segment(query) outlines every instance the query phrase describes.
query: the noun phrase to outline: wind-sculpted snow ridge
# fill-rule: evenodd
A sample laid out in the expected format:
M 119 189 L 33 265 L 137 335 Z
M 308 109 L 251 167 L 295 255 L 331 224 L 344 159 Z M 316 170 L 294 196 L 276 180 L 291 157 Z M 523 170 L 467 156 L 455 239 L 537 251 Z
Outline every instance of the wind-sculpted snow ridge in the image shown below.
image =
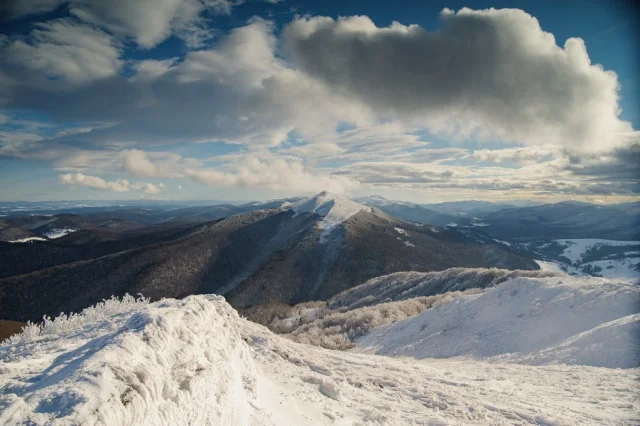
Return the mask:
M 377 328 L 357 341 L 357 350 L 381 355 L 408 356 L 419 358 L 444 358 L 455 357 L 534 364 L 563 363 L 615 368 L 634 368 L 640 366 L 640 303 L 640 287 L 634 284 L 601 278 L 589 277 L 576 278 L 565 275 L 546 278 L 517 278 L 511 279 L 479 295 L 464 296 L 405 320 Z
M 219 296 L 191 296 L 182 300 L 166 299 L 150 304 L 140 299 L 110 300 L 82 314 L 49 321 L 44 327 L 32 326 L 22 335 L 0 344 L 0 424 L 195 425 L 297 425 L 526 424 L 637 424 L 639 420 L 636 392 L 637 371 L 608 369 L 566 365 L 534 366 L 467 361 L 398 359 L 324 349 L 294 342 L 276 335 L 261 326 L 243 319 Z
M 492 287 L 514 278 L 523 277 L 549 277 L 565 275 L 560 273 L 538 270 L 534 271 L 475 268 L 451 268 L 443 271 L 422 273 L 418 272 L 400 272 L 374 278 L 361 285 L 347 290 L 333 297 L 329 302 L 329 307 L 333 309 L 348 310 L 393 301 L 405 300 L 421 296 L 429 296 L 454 291 L 461 291 L 474 288 L 483 288 Z
M 248 421 L 248 395 L 255 395 L 256 372 L 248 348 L 242 341 L 237 327 L 238 315 L 220 296 L 192 296 L 182 300 L 165 300 L 152 304 L 127 299 L 119 305 L 113 300 L 97 308 L 90 308 L 83 314 L 50 322 L 42 328 L 32 326 L 20 335 L 0 345 L 0 424 L 155 424 L 242 424 Z

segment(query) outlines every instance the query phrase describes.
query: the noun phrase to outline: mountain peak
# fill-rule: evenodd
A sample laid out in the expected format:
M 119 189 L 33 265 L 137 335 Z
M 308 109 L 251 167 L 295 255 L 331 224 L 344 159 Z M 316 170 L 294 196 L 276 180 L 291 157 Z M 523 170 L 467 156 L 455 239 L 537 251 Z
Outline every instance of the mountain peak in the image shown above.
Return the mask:
M 319 228 L 325 230 L 324 235 L 336 226 L 342 223 L 355 214 L 362 210 L 371 211 L 371 208 L 347 198 L 326 191 L 322 191 L 313 197 L 300 200 L 292 205 L 293 210 L 297 213 L 307 212 L 308 213 L 315 213 L 324 218 L 318 225 Z

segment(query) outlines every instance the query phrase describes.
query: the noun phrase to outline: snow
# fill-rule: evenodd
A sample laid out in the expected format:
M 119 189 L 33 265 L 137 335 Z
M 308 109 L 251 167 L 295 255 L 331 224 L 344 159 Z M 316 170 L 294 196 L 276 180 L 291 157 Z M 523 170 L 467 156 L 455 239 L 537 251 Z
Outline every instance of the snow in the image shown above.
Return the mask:
M 355 214 L 362 210 L 371 211 L 371 208 L 346 198 L 324 191 L 311 198 L 304 199 L 294 203 L 292 207 L 296 214 L 303 212 L 313 212 L 324 218 L 319 222 L 318 227 L 323 230 L 320 240 L 324 240 L 335 227 L 341 224 Z
M 565 258 L 571 263 L 561 263 L 560 267 L 564 270 L 573 275 L 580 275 L 589 274 L 636 283 L 640 283 L 640 270 L 637 268 L 640 263 L 640 258 L 637 251 L 633 250 L 607 255 L 600 259 L 587 262 L 584 261 L 587 255 L 593 250 L 608 246 L 613 247 L 623 247 L 635 248 L 640 246 L 640 241 L 623 241 L 599 239 L 560 239 L 558 240 L 553 240 L 564 248 L 560 259 Z M 543 249 L 552 243 L 548 243 L 538 248 Z
M 598 367 L 616 367 L 627 368 L 640 366 L 640 358 L 634 345 L 607 345 L 621 339 L 621 327 L 636 338 L 630 342 L 640 342 L 640 323 L 637 315 L 640 311 L 640 286 L 602 278 L 561 276 L 548 278 L 518 278 L 507 281 L 480 295 L 463 296 L 450 303 L 428 310 L 414 317 L 375 329 L 357 341 L 358 351 L 383 355 L 429 358 L 461 357 L 478 360 L 508 359 L 512 362 L 533 363 L 543 362 L 582 363 Z M 598 335 L 598 343 L 594 343 L 592 337 Z
M 26 243 L 36 241 L 47 241 L 47 239 L 46 238 L 38 237 L 29 237 L 27 238 L 19 239 L 17 240 L 9 241 L 9 243 Z
M 403 229 L 398 227 L 394 227 L 395 231 L 402 235 L 407 236 L 409 236 L 407 232 Z
M 44 235 L 50 239 L 56 239 L 64 236 L 77 231 L 76 229 L 65 228 L 63 229 L 52 229 Z
M 59 332 L 45 329 L 47 333 L 15 339 L 11 342 L 0 345 L 2 364 L 0 371 L 0 424 L 149 424 L 247 424 L 251 408 L 248 401 L 256 395 L 256 377 L 255 364 L 234 323 L 238 322 L 237 313 L 220 297 L 193 296 L 182 300 L 162 301 L 154 304 L 126 303 L 126 310 L 107 312 L 103 319 L 94 318 L 84 323 L 81 316 Z
M 553 272 L 568 273 L 568 272 L 565 265 L 555 262 L 537 260 L 533 260 L 540 266 L 541 270 L 546 271 Z M 578 275 L 582 275 L 584 274 L 580 274 Z
M 48 323 L 43 330 L 31 327 L 22 335 L 0 345 L 0 424 L 154 424 L 286 425 L 521 424 L 638 424 L 640 406 L 635 394 L 639 369 L 621 370 L 572 365 L 545 365 L 535 366 L 479 361 L 397 359 L 366 354 L 334 351 L 296 343 L 269 332 L 266 328 L 242 319 L 221 297 L 198 295 L 179 300 L 166 299 L 152 304 L 130 298 L 124 303 L 110 301 L 79 316 Z M 625 328 L 636 319 L 610 324 L 577 338 L 594 343 L 605 328 Z
M 640 245 L 640 241 L 623 241 L 600 239 L 559 239 L 554 241 L 566 247 L 561 255 L 569 260 L 574 264 L 580 263 L 587 252 L 597 246 L 636 246 Z

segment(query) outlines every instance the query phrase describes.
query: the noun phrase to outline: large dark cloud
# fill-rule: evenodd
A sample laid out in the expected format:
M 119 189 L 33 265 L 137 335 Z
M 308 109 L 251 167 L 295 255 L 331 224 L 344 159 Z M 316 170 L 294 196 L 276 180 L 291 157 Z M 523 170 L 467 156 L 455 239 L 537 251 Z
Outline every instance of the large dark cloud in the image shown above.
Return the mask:
M 464 8 L 457 13 L 445 9 L 441 14 L 442 28 L 436 32 L 428 32 L 416 25 L 406 26 L 396 23 L 380 29 L 367 17 L 332 18 L 318 17 L 297 19 L 286 28 L 283 36 L 287 54 L 296 66 L 333 87 L 373 106 L 383 114 L 395 117 L 410 117 L 424 122 L 432 129 L 464 137 L 475 130 L 477 136 L 494 137 L 530 144 L 553 143 L 584 150 L 608 149 L 619 142 L 617 132 L 631 130 L 629 123 L 619 121 L 617 76 L 597 65 L 591 65 L 583 41 L 575 38 L 567 40 L 564 48 L 558 47 L 552 34 L 543 31 L 535 18 L 520 10 L 512 9 L 474 11 Z

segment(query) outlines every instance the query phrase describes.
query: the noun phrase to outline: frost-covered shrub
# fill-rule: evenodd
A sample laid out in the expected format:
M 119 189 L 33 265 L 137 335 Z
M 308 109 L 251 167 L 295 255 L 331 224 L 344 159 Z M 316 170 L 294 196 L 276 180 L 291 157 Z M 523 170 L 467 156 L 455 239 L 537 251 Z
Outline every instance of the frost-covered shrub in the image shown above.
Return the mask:
M 379 326 L 393 323 L 421 313 L 425 310 L 451 301 L 460 296 L 482 293 L 485 289 L 468 289 L 470 290 L 451 292 L 434 296 L 418 297 L 406 300 L 384 303 L 351 310 L 345 312 L 336 310 L 326 309 L 322 310 L 317 319 L 313 320 L 294 328 L 285 336 L 297 342 L 315 345 L 330 349 L 345 350 L 355 346 L 355 340 Z M 273 325 L 268 326 L 273 329 L 282 328 L 283 320 L 276 319 Z
M 42 323 L 36 323 L 28 322 L 23 329 L 22 333 L 11 336 L 8 340 L 9 344 L 24 343 L 35 341 L 45 336 L 52 335 L 57 335 L 71 332 L 78 329 L 83 326 L 99 324 L 101 320 L 120 314 L 130 313 L 140 307 L 148 304 L 151 300 L 140 295 L 137 298 L 127 294 L 120 298 L 114 296 L 85 309 L 79 313 L 71 313 L 67 315 L 63 313 L 53 319 L 47 316 L 44 317 Z

